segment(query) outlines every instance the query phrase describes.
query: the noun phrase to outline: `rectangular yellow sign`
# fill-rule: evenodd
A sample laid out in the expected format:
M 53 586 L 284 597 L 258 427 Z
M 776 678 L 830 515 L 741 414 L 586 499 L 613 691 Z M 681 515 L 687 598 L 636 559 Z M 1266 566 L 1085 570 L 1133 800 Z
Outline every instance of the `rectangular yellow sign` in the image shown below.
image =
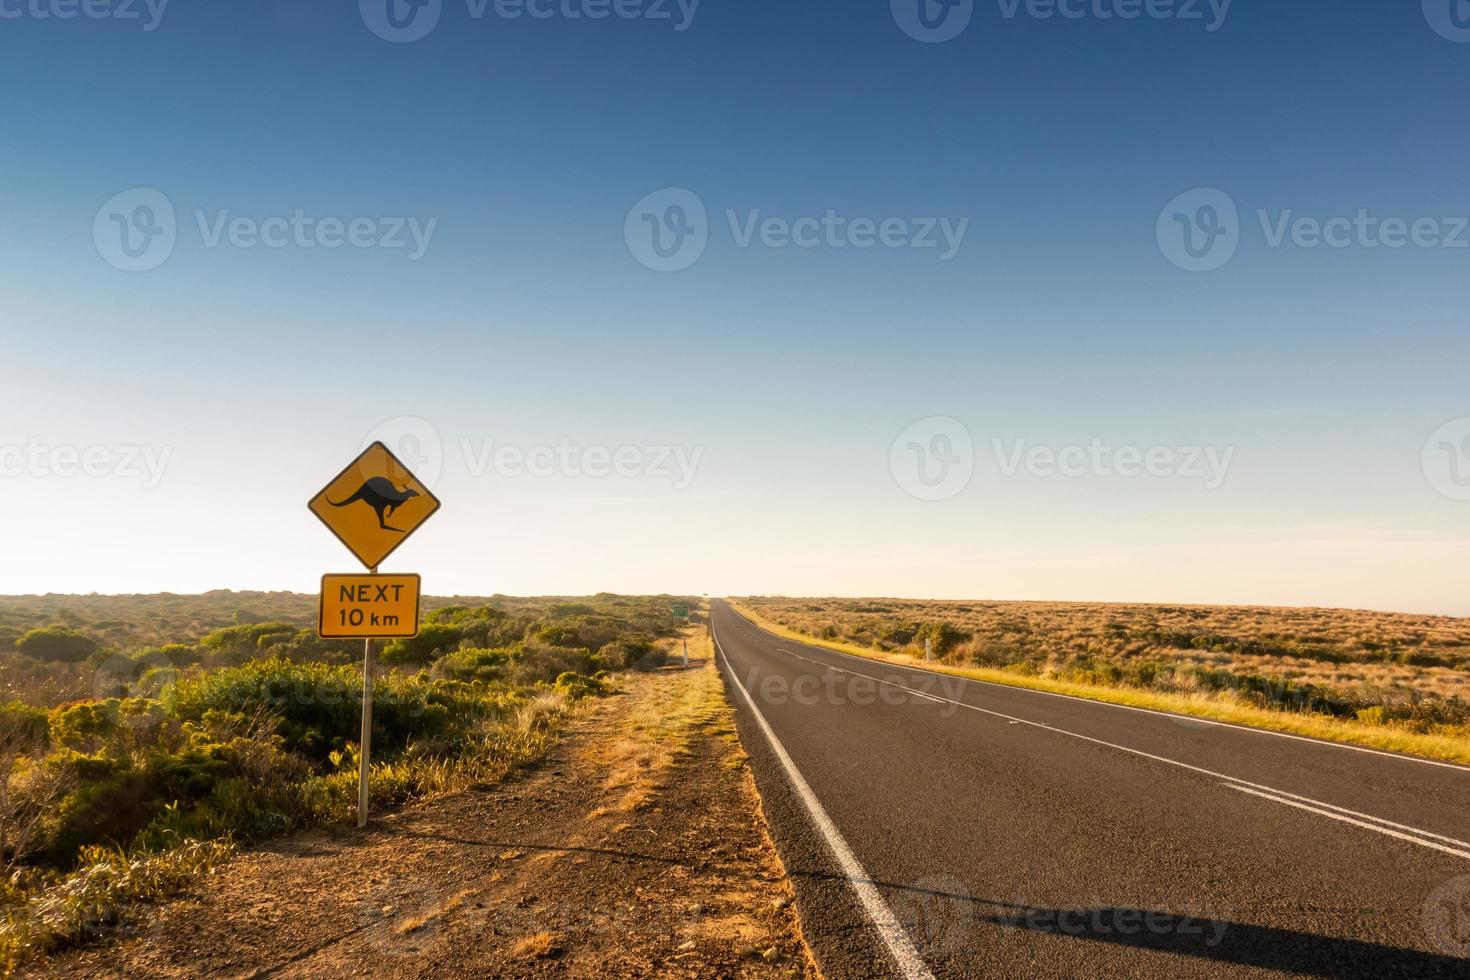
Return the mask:
M 377 639 L 414 637 L 419 631 L 420 590 L 421 578 L 418 574 L 329 574 L 323 576 L 319 608 L 318 635 L 325 639 Z

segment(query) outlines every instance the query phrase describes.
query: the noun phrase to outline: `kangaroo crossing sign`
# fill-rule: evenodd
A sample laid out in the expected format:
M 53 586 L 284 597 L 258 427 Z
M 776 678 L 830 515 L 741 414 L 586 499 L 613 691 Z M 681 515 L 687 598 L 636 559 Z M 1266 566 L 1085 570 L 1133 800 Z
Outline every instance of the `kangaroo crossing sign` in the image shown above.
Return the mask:
M 440 501 L 380 442 L 375 442 L 310 501 L 309 508 L 368 569 L 374 569 L 440 508 Z

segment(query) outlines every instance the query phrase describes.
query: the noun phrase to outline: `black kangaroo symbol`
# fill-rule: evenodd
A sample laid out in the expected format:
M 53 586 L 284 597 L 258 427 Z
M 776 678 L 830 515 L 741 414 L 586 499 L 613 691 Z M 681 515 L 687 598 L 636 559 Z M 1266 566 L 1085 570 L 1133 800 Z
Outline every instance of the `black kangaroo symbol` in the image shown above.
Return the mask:
M 341 502 L 327 501 L 333 507 L 345 507 L 357 501 L 364 501 L 376 512 L 382 529 L 401 534 L 405 532 L 387 525 L 386 518 L 391 516 L 393 511 L 409 500 L 419 496 L 418 490 L 410 489 L 398 490 L 391 481 L 383 477 L 373 477 L 364 482 L 354 494 Z

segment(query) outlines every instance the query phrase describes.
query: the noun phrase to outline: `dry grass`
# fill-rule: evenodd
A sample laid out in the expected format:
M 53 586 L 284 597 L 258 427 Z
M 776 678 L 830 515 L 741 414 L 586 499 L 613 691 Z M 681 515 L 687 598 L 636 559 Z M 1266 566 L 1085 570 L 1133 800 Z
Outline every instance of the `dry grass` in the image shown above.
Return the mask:
M 396 932 L 401 935 L 407 935 L 417 932 L 435 920 L 446 917 L 457 909 L 463 906 L 466 900 L 477 893 L 474 889 L 464 889 L 452 896 L 438 907 L 426 913 L 407 918 L 397 926 Z
M 539 932 L 523 938 L 517 941 L 512 948 L 512 955 L 527 959 L 546 959 L 559 955 L 562 950 L 559 938 L 552 932 Z
M 622 792 L 615 804 L 598 808 L 587 814 L 590 821 L 611 812 L 634 812 L 645 807 L 657 794 L 662 776 L 674 762 L 688 753 L 690 742 L 700 728 L 707 726 L 723 706 L 723 688 L 713 664 L 712 647 L 702 628 L 686 628 L 683 639 L 688 641 L 691 667 L 685 670 L 677 659 L 655 672 L 629 674 L 622 682 L 622 691 L 633 700 L 617 731 L 600 746 L 602 761 L 608 772 L 604 787 Z M 670 653 L 677 649 L 677 641 L 663 641 Z
M 1470 764 L 1470 621 L 1454 618 L 1339 610 L 1001 602 L 923 602 L 910 600 L 761 598 L 743 599 L 734 606 L 762 627 L 806 642 L 905 665 L 922 662 L 925 635 L 938 655 L 930 668 L 985 681 L 1206 718 Z

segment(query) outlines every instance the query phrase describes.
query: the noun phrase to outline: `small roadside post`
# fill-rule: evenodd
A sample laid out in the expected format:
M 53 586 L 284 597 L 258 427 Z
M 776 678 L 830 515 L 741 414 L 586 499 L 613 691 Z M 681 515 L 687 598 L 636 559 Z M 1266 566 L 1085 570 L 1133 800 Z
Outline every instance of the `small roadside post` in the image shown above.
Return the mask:
M 687 624 L 690 618 L 690 605 L 687 603 L 673 603 L 671 606 L 672 614 L 677 618 L 681 619 Z M 687 668 L 689 664 L 687 644 L 687 639 L 682 639 L 682 666 Z
M 440 502 L 382 442 L 374 442 L 308 502 L 308 507 L 368 570 L 368 574 L 324 574 L 318 608 L 318 635 L 324 639 L 364 639 L 362 707 L 359 761 L 358 828 L 366 827 L 368 821 L 374 663 L 374 639 L 409 638 L 418 635 L 421 582 L 419 575 L 379 575 L 379 564 L 440 508 Z
M 925 638 L 924 657 L 925 662 L 932 662 L 932 641 L 930 637 L 926 636 Z

